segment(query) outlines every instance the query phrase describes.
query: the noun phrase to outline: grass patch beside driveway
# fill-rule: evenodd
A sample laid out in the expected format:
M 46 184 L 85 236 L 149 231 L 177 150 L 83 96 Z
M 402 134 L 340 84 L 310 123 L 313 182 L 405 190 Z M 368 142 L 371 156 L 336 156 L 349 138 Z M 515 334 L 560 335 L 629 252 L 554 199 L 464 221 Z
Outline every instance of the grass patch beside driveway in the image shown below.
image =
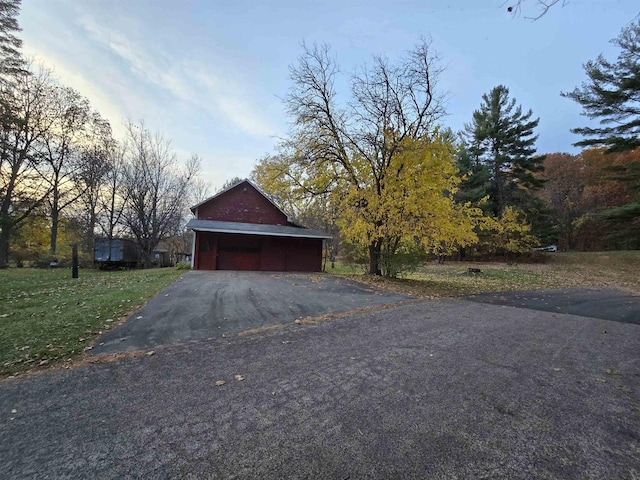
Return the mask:
M 91 270 L 80 270 L 80 279 L 72 279 L 70 269 L 37 270 L 33 269 L 9 269 L 0 271 L 0 376 L 11 375 L 37 367 L 44 367 L 68 362 L 78 357 L 97 335 L 109 329 L 133 310 L 139 307 L 163 288 L 180 276 L 182 272 L 172 269 L 161 269 L 106 272 Z
M 622 290 L 633 295 L 640 295 L 640 251 L 621 251 L 617 252 L 586 252 L 550 253 L 539 256 L 540 263 L 470 262 L 450 262 L 440 265 L 435 262 L 424 265 L 413 272 L 396 279 L 362 275 L 359 269 L 338 264 L 334 270 L 328 269 L 330 273 L 346 276 L 353 279 L 405 294 L 429 298 L 467 295 L 492 292 L 560 288 L 604 287 Z M 468 274 L 468 268 L 477 268 L 482 271 L 478 274 Z

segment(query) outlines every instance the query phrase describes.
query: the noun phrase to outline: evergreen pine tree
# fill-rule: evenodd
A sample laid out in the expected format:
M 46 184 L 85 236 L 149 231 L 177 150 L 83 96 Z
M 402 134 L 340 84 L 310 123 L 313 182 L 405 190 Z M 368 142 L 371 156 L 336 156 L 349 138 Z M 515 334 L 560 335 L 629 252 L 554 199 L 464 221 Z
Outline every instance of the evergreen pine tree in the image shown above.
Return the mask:
M 17 18 L 20 10 L 21 0 L 0 0 L 0 75 L 4 76 L 22 72 L 24 71 L 24 64 L 20 49 L 22 45 L 21 39 L 16 34 L 21 30 Z
M 609 152 L 618 152 L 632 150 L 640 146 L 640 19 L 622 30 L 619 36 L 611 42 L 622 49 L 614 63 L 608 61 L 601 55 L 594 61 L 587 62 L 584 67 L 589 80 L 571 92 L 562 93 L 563 97 L 570 98 L 583 106 L 585 116 L 594 119 L 600 119 L 601 128 L 583 127 L 571 131 L 587 138 L 576 143 L 577 146 L 594 146 L 607 147 Z
M 481 200 L 489 195 L 491 184 L 491 175 L 488 166 L 471 153 L 468 147 L 463 143 L 459 148 L 456 154 L 456 165 L 463 177 L 455 196 L 456 201 L 461 203 L 470 202 L 487 210 L 487 204 L 481 204 Z M 485 213 L 490 213 L 486 210 Z
M 600 120 L 601 128 L 582 127 L 571 130 L 585 138 L 575 144 L 579 146 L 599 146 L 607 148 L 607 153 L 631 151 L 637 149 L 627 164 L 608 168 L 615 173 L 609 177 L 613 180 L 628 182 L 635 193 L 626 205 L 609 209 L 602 212 L 602 217 L 609 221 L 612 228 L 611 235 L 619 237 L 627 248 L 638 248 L 640 244 L 640 161 L 636 152 L 640 151 L 640 19 L 622 30 L 618 37 L 610 42 L 620 48 L 620 52 L 615 62 L 608 61 L 601 55 L 594 61 L 587 62 L 584 67 L 589 80 L 572 91 L 561 95 L 582 104 L 584 116 Z
M 507 87 L 499 85 L 483 96 L 483 100 L 480 109 L 473 112 L 473 121 L 465 126 L 466 149 L 473 165 L 472 174 L 467 183 L 480 191 L 481 184 L 485 182 L 485 189 L 490 198 L 493 216 L 499 216 L 507 205 L 511 205 L 526 211 L 533 198 L 530 191 L 542 187 L 542 181 L 534 175 L 543 170 L 542 164 L 544 157 L 534 155 L 536 151 L 534 145 L 537 138 L 533 131 L 537 127 L 539 119 L 532 120 L 532 110 L 523 114 L 521 105 L 516 106 L 516 99 L 509 99 L 509 91 Z M 474 174 L 481 177 L 473 179 Z

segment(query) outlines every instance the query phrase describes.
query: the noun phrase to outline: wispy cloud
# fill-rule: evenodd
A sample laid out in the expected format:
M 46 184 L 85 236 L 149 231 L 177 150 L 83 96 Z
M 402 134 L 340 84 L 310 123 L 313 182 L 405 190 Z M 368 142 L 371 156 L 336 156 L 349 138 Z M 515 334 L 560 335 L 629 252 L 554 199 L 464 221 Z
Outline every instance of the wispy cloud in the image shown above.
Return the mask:
M 238 87 L 238 79 L 224 78 L 209 69 L 194 66 L 189 75 L 196 91 L 204 93 L 204 100 L 210 102 L 216 111 L 220 112 L 233 124 L 249 134 L 257 136 L 273 136 L 278 133 L 276 129 L 264 119 L 246 99 L 249 95 L 243 94 L 242 87 Z
M 223 122 L 227 122 L 249 135 L 261 137 L 277 135 L 277 129 L 258 112 L 253 102 L 249 101 L 246 92 L 250 88 L 240 86 L 237 78 L 228 78 L 211 70 L 210 66 L 192 61 L 187 63 L 171 61 L 160 53 L 141 48 L 139 44 L 120 33 L 97 23 L 90 17 L 84 15 L 79 22 L 89 37 L 116 56 L 130 68 L 131 72 L 140 78 L 168 92 L 178 101 L 187 102 L 196 108 L 203 109 Z
M 74 68 L 68 62 L 58 58 L 51 51 L 45 51 L 33 46 L 24 44 L 23 50 L 27 58 L 33 59 L 36 65 L 41 65 L 51 71 L 54 78 L 58 79 L 61 83 L 74 89 L 81 93 L 85 97 L 89 98 L 94 109 L 100 113 L 102 117 L 109 120 L 111 124 L 115 137 L 122 137 L 125 133 L 124 128 L 122 123 L 122 119 L 128 116 L 128 113 L 100 88 L 96 87 L 95 83 L 79 69 Z

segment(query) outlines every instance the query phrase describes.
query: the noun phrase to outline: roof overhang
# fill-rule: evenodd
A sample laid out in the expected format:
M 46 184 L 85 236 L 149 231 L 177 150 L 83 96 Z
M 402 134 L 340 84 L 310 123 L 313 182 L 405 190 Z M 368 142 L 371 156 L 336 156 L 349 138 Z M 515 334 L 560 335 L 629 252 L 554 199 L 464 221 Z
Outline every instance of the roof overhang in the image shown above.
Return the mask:
M 326 239 L 332 239 L 333 236 L 321 231 L 301 227 L 261 224 L 255 224 L 236 222 L 229 222 L 192 219 L 187 223 L 186 227 L 192 230 L 205 232 L 235 234 L 299 238 Z

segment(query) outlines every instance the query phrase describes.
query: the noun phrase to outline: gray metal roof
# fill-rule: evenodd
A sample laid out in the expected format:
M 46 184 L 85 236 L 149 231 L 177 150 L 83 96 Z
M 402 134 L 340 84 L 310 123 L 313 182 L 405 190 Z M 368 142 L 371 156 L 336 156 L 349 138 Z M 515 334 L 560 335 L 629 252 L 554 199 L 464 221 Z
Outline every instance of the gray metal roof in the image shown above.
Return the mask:
M 303 238 L 333 239 L 333 237 L 326 233 L 316 230 L 301 227 L 245 223 L 192 219 L 187 223 L 186 227 L 192 230 L 219 233 L 245 234 L 254 235 Z

